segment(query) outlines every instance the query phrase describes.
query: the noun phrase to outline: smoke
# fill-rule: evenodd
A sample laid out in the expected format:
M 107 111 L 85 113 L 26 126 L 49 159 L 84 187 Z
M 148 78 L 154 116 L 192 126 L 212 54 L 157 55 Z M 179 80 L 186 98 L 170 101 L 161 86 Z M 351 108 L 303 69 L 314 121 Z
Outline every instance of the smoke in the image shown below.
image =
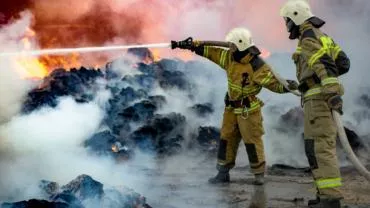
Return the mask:
M 286 43 L 275 40 L 278 38 L 282 40 L 285 36 L 281 19 L 277 18 L 279 3 L 265 0 L 258 2 L 253 2 L 238 0 L 231 2 L 216 0 L 186 1 L 175 2 L 165 1 L 149 1 L 139 0 L 123 1 L 119 0 L 99 1 L 90 0 L 82 2 L 67 0 L 57 0 L 52 2 L 40 0 L 24 0 L 23 4 L 14 4 L 12 11 L 22 11 L 27 5 L 34 15 L 33 27 L 42 47 L 73 47 L 91 45 L 101 45 L 107 42 L 114 42 L 118 44 L 133 43 L 162 42 L 191 36 L 203 39 L 214 39 L 223 40 L 227 32 L 233 27 L 242 26 L 248 27 L 254 32 L 257 42 L 270 49 L 279 48 L 284 50 Z M 16 17 L 16 12 L 12 15 Z
M 369 135 L 368 126 L 370 125 L 369 118 L 363 119 L 360 118 L 364 113 L 370 111 L 366 107 L 359 103 L 359 96 L 369 94 L 369 86 L 368 77 L 370 77 L 368 60 L 366 59 L 368 48 L 370 44 L 370 29 L 369 25 L 370 17 L 370 2 L 361 0 L 352 1 L 353 5 L 346 1 L 332 1 L 321 1 L 315 2 L 315 7 L 317 15 L 327 21 L 327 23 L 324 27 L 325 31 L 334 38 L 334 39 L 348 55 L 351 60 L 351 68 L 348 74 L 341 77 L 343 83 L 345 88 L 344 103 L 344 119 L 346 123 L 354 127 L 361 136 L 365 136 Z M 330 8 L 330 10 L 325 10 L 320 8 Z M 340 14 L 347 14 L 344 16 Z
M 0 58 L 0 98 L 0 124 L 8 120 L 13 116 L 17 114 L 21 106 L 22 101 L 28 90 L 32 87 L 32 83 L 26 80 L 20 78 L 19 71 L 22 71 L 22 66 L 17 64 L 17 63 L 14 59 Z M 32 15 L 28 12 L 25 12 L 21 14 L 23 18 L 6 27 L 0 28 L 0 43 L 3 49 L 16 50 L 22 47 L 20 43 L 18 42 L 22 35 L 26 33 L 26 27 L 30 24 Z
M 0 31 L 0 42 L 3 50 L 20 50 L 24 47 L 17 41 L 30 25 L 35 29 L 41 47 L 69 47 L 90 45 L 157 42 L 163 42 L 172 39 L 182 39 L 190 36 L 201 39 L 213 39 L 222 40 L 227 32 L 233 27 L 242 26 L 249 27 L 254 35 L 256 44 L 274 52 L 273 56 L 267 61 L 286 78 L 295 79 L 295 69 L 290 56 L 296 43 L 289 40 L 282 20 L 278 15 L 279 7 L 283 1 L 272 1 L 262 0 L 258 2 L 236 0 L 231 2 L 218 0 L 186 1 L 145 1 L 141 0 L 121 1 L 117 0 L 103 1 L 88 0 L 83 2 L 62 0 L 50 1 L 34 0 L 28 8 L 33 13 L 22 13 L 21 18 L 9 25 L 2 27 Z M 18 72 L 21 66 L 14 65 L 14 60 L 2 59 L 0 63 L 0 148 L 0 200 L 18 196 L 13 200 L 20 200 L 35 196 L 36 190 L 26 188 L 42 179 L 54 180 L 62 184 L 84 172 L 107 184 L 114 185 L 125 184 L 144 194 L 147 177 L 141 175 L 129 165 L 125 166 L 118 165 L 106 158 L 95 158 L 87 154 L 81 146 L 81 142 L 97 131 L 104 115 L 104 105 L 109 96 L 105 93 L 99 101 L 86 104 L 77 104 L 70 98 L 62 98 L 56 109 L 44 108 L 29 115 L 18 115 L 23 99 L 32 85 L 29 81 L 22 79 Z M 327 1 L 311 0 L 315 14 L 328 22 L 322 30 L 333 36 L 352 59 L 352 70 L 342 78 L 346 89 L 344 119 L 356 126 L 361 135 L 368 135 L 369 118 L 359 122 L 354 113 L 362 109 L 358 106 L 357 99 L 361 94 L 369 92 L 358 90 L 368 86 L 368 65 L 366 57 L 370 41 L 369 37 L 370 3 L 366 0 L 357 0 L 352 2 L 333 0 Z M 168 99 L 168 104 L 161 109 L 161 113 L 176 111 L 186 115 L 191 127 L 199 124 L 221 126 L 224 93 L 226 92 L 226 74 L 209 62 L 209 67 L 182 69 L 200 90 L 194 93 L 194 101 L 189 101 L 188 95 L 175 90 L 165 91 L 158 88 L 153 89 L 152 93 L 165 95 Z M 278 95 L 264 90 L 260 97 L 266 104 L 263 111 L 266 134 L 264 138 L 268 165 L 277 162 L 302 166 L 307 165 L 300 136 L 279 134 L 273 130 L 279 116 L 300 103 L 299 99 L 291 95 Z M 188 170 L 194 168 L 202 158 L 192 158 L 183 155 L 162 163 L 162 171 L 166 173 L 192 174 Z M 216 112 L 209 118 L 202 120 L 193 120 L 186 108 L 195 103 L 201 103 L 212 100 Z M 157 163 L 147 156 L 142 155 L 131 163 L 156 168 Z M 236 165 L 245 164 L 247 157 L 245 153 L 240 152 Z M 122 67 L 122 74 L 133 74 L 127 67 Z M 202 175 L 206 177 L 209 172 Z
M 104 187 L 115 186 L 113 187 L 124 186 L 133 187 L 142 191 L 141 183 L 145 180 L 138 174 L 133 174 L 129 163 L 124 165 L 119 165 L 109 158 L 99 157 L 95 157 L 87 153 L 83 147 L 82 142 L 98 130 L 101 121 L 104 115 L 104 111 L 96 103 L 78 104 L 71 98 L 62 98 L 56 109 L 44 108 L 29 115 L 18 116 L 12 119 L 12 121 L 0 128 L 0 135 L 3 139 L 0 146 L 0 167 L 1 171 L 0 186 L 0 201 L 16 201 L 33 198 L 42 198 L 44 197 L 37 188 L 37 184 L 41 179 L 45 179 L 58 182 L 60 184 L 66 184 L 80 174 L 88 174 L 105 185 Z M 138 169 L 139 164 L 145 165 L 149 169 L 154 162 L 147 156 L 138 154 L 134 163 Z M 140 179 L 140 183 L 136 181 Z

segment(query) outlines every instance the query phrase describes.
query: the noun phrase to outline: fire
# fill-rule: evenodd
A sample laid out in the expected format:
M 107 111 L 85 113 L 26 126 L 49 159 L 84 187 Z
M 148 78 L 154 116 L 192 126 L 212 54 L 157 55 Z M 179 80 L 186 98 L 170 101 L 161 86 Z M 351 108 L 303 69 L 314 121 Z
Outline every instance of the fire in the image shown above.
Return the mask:
M 115 144 L 114 143 L 111 147 L 113 153 L 114 152 L 115 153 L 119 152 L 119 147 Z
M 26 78 L 26 79 L 30 78 L 34 78 L 37 79 L 45 77 L 48 73 L 47 67 L 43 64 L 36 58 L 19 58 L 16 63 L 18 72 L 22 78 Z
M 150 49 L 150 50 L 152 53 L 153 57 L 153 61 L 156 62 L 160 60 L 161 59 L 160 55 L 160 51 L 157 49 Z
M 22 78 L 41 78 L 45 77 L 48 73 L 47 67 L 36 58 L 28 57 L 20 57 L 16 62 L 18 72 Z M 32 29 L 28 28 L 27 28 L 24 36 L 21 40 L 23 47 L 26 50 L 30 50 L 32 47 L 32 42 L 30 41 L 34 39 L 36 34 Z
M 39 57 L 39 61 L 45 65 L 50 69 L 52 69 L 60 67 L 67 69 L 81 65 L 80 58 L 81 60 L 81 57 L 79 53 L 72 53 L 72 54 L 65 56 L 47 55 Z
M 35 57 L 21 57 L 16 60 L 17 70 L 21 77 L 27 79 L 39 79 L 43 78 L 48 75 L 51 70 L 55 68 L 60 67 L 67 69 L 81 65 L 80 60 L 81 59 L 80 54 L 74 53 L 66 56 L 48 55 L 41 56 L 37 58 Z M 23 38 L 21 40 L 24 50 L 32 50 L 34 44 L 32 43 L 36 42 L 36 32 L 29 28 L 27 28 Z

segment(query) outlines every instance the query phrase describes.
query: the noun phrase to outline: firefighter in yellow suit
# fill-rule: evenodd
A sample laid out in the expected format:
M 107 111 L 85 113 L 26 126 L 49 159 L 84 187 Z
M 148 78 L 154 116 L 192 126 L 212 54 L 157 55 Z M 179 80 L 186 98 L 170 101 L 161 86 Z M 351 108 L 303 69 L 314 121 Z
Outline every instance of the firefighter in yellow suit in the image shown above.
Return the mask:
M 217 175 L 209 180 L 210 183 L 226 183 L 230 182 L 229 170 L 235 166 L 235 161 L 239 144 L 242 138 L 245 145 L 250 165 L 251 171 L 255 176 L 254 185 L 261 185 L 264 183 L 265 161 L 264 148 L 262 138 L 264 132 L 261 108 L 264 104 L 256 95 L 260 92 L 263 87 L 277 93 L 287 93 L 288 91 L 275 77 L 271 71 L 270 66 L 261 59 L 259 49 L 254 45 L 250 31 L 244 28 L 235 28 L 228 33 L 226 37 L 226 42 L 231 42 L 233 47 L 229 49 L 224 49 L 216 47 L 202 45 L 200 41 L 192 41 L 192 37 L 177 43 L 173 48 L 177 47 L 194 51 L 198 54 L 212 61 L 225 70 L 228 80 L 228 91 L 225 97 L 225 107 L 221 132 L 221 138 L 219 143 L 217 169 L 219 171 Z M 295 81 L 288 80 L 290 90 L 297 89 L 298 85 Z
M 344 93 L 343 88 L 337 77 L 349 71 L 350 66 L 350 62 L 347 56 L 334 41 L 319 29 L 326 23 L 312 14 L 310 6 L 306 0 L 290 0 L 281 8 L 280 15 L 284 18 L 291 39 L 298 39 L 298 47 L 292 57 L 297 69 L 297 78 L 299 82 L 299 89 L 302 94 L 302 101 L 304 109 L 304 122 L 305 150 L 317 189 L 317 199 L 309 201 L 308 206 L 314 208 L 339 208 L 342 197 L 340 189 L 342 185 L 341 178 L 336 153 L 336 146 L 337 130 L 330 110 L 335 110 L 342 114 L 342 101 L 341 97 Z

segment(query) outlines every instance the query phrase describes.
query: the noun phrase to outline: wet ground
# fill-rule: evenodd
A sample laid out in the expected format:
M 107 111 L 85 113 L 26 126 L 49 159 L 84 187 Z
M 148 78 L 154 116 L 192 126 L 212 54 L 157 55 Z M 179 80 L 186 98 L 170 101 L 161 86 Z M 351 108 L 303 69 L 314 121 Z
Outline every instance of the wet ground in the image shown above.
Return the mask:
M 236 166 L 231 172 L 231 183 L 226 185 L 211 185 L 207 183 L 208 177 L 215 175 L 215 168 L 210 161 L 195 162 L 190 164 L 187 160 L 182 158 L 164 162 L 159 162 L 159 168 L 155 170 L 146 170 L 151 179 L 143 193 L 148 199 L 148 203 L 153 207 L 171 208 L 200 207 L 209 207 L 216 208 L 220 207 L 235 208 L 240 207 L 247 208 L 285 208 L 306 207 L 307 201 L 314 197 L 315 190 L 312 184 L 312 180 L 308 173 L 303 170 L 285 170 L 287 169 L 276 170 L 270 173 L 278 175 L 267 175 L 266 179 L 267 183 L 263 186 L 257 186 L 251 185 L 253 176 L 249 172 L 247 166 Z M 370 208 L 370 183 L 358 175 L 357 172 L 346 169 L 343 176 L 345 186 L 344 190 L 345 198 L 345 203 L 348 207 L 359 208 Z

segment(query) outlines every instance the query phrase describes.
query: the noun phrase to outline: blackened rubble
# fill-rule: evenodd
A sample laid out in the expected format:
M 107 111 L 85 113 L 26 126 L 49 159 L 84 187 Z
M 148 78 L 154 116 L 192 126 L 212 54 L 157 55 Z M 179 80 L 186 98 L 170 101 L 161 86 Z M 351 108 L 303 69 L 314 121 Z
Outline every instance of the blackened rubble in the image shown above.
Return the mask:
M 200 126 L 198 129 L 197 141 L 200 146 L 203 150 L 207 151 L 210 153 L 216 153 L 218 149 L 218 143 L 220 136 L 220 129 L 215 127 L 207 126 Z
M 133 132 L 130 138 L 140 149 L 147 151 L 154 151 L 160 153 L 172 154 L 176 153 L 181 150 L 181 142 L 184 141 L 184 131 L 186 119 L 183 115 L 176 113 L 171 113 L 167 115 L 155 115 L 145 123 L 146 124 Z
M 104 188 L 104 185 L 87 175 L 81 175 L 65 185 L 60 187 L 56 182 L 44 181 L 46 180 L 41 181 L 39 187 L 46 197 L 43 199 L 32 199 L 24 201 L 3 203 L 0 208 L 13 208 L 36 207 L 72 208 L 85 208 L 84 204 L 89 204 L 89 201 L 102 206 L 98 207 L 124 207 L 131 208 L 148 207 L 145 197 L 128 188 L 124 187 L 115 188 L 111 187 Z
M 42 84 L 37 88 L 28 93 L 28 96 L 23 106 L 23 113 L 30 113 L 44 106 L 55 107 L 58 103 L 58 99 L 63 96 L 71 96 L 78 102 L 88 102 L 93 100 L 97 94 L 96 79 L 103 79 L 107 81 L 106 89 L 110 91 L 112 96 L 109 100 L 105 118 L 102 124 L 103 129 L 84 142 L 84 146 L 94 153 L 100 155 L 108 155 L 117 158 L 124 158 L 128 159 L 133 155 L 134 149 L 138 148 L 144 151 L 153 152 L 161 154 L 175 154 L 183 148 L 183 143 L 189 134 L 185 134 L 186 122 L 186 116 L 176 112 L 156 113 L 166 105 L 168 100 L 173 98 L 153 93 L 152 89 L 159 87 L 166 91 L 175 89 L 189 95 L 189 99 L 192 99 L 191 95 L 193 90 L 197 90 L 194 85 L 181 70 L 192 66 L 187 66 L 188 63 L 179 60 L 165 59 L 155 62 L 152 53 L 147 49 L 131 49 L 128 54 L 136 56 L 140 62 L 134 64 L 124 57 L 107 64 L 103 70 L 88 69 L 84 68 L 67 70 L 59 68 L 51 72 L 49 76 L 45 77 Z M 218 133 L 205 134 L 203 129 L 194 127 L 190 141 L 205 149 L 214 149 L 207 146 L 216 142 L 219 129 L 211 126 L 213 132 Z M 197 117 L 202 118 L 214 112 L 213 105 L 209 103 L 195 104 L 187 108 Z M 123 70 L 131 70 L 135 72 L 122 76 L 120 67 L 127 67 Z M 197 66 L 203 66 L 200 62 Z
M 213 107 L 211 103 L 206 103 L 202 104 L 195 104 L 194 106 L 190 107 L 190 110 L 194 113 L 200 117 L 203 117 L 208 116 L 208 115 L 213 113 L 214 111 Z
M 73 96 L 77 102 L 86 102 L 91 101 L 92 97 L 91 96 L 86 89 L 90 89 L 95 79 L 103 77 L 103 74 L 101 70 L 87 69 L 82 67 L 79 69 L 74 68 L 69 71 L 60 68 L 53 71 L 48 76 L 44 78 L 43 83 L 38 88 L 33 90 L 29 92 L 27 98 L 24 103 L 22 111 L 24 113 L 28 113 L 40 108 L 40 107 L 45 106 L 55 107 L 57 104 L 57 98 L 63 96 Z

